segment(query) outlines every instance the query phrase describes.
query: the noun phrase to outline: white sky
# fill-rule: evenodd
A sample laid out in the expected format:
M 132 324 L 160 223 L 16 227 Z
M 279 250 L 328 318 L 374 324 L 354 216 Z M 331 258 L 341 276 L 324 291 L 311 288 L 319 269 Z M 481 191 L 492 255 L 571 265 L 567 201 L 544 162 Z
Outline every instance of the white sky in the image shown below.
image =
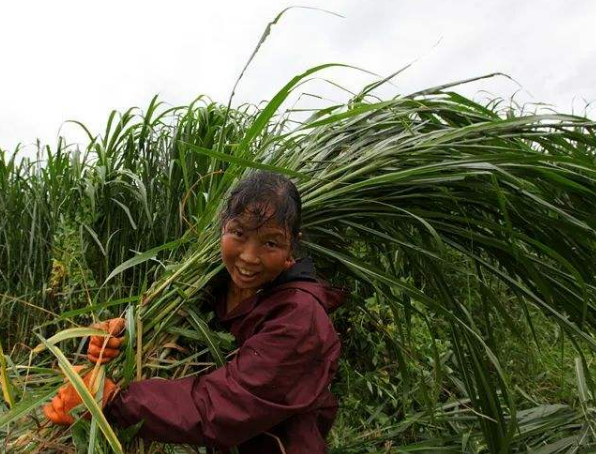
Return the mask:
M 81 1 L 71 0 L 0 0 L 0 147 L 11 152 L 20 141 L 29 150 L 36 139 L 54 146 L 59 131 L 71 141 L 81 140 L 81 134 L 65 120 L 78 119 L 95 132 L 101 132 L 111 110 L 137 106 L 145 108 L 154 94 L 160 94 L 160 99 L 174 105 L 187 104 L 201 93 L 225 104 L 232 86 L 268 22 L 289 3 L 272 1 L 126 0 Z M 406 93 L 440 84 L 499 71 L 511 75 L 522 87 L 515 100 L 551 103 L 560 111 L 584 113 L 585 101 L 596 101 L 596 1 L 586 0 L 315 0 L 301 0 L 299 4 L 326 8 L 346 16 L 342 19 L 315 11 L 293 9 L 278 23 L 241 83 L 235 100 L 255 103 L 270 98 L 288 79 L 314 65 L 330 62 L 349 63 L 385 76 L 416 59 L 415 65 L 397 77 L 389 94 Z M 475 83 L 459 91 L 482 100 L 484 90 L 508 98 L 521 88 L 505 78 Z M 351 70 L 329 70 L 323 75 L 355 91 L 373 79 Z M 304 89 L 342 100 L 340 92 L 316 81 Z

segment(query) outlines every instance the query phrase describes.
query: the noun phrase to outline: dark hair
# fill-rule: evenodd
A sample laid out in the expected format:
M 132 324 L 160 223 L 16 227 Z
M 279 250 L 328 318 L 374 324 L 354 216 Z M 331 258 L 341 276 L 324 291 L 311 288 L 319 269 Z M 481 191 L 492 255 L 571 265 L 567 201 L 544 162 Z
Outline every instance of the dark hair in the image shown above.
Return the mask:
M 232 219 L 242 215 L 247 212 L 254 217 L 256 229 L 271 219 L 275 219 L 277 223 L 287 228 L 291 235 L 292 249 L 297 249 L 301 224 L 301 214 L 302 204 L 300 196 L 296 187 L 290 179 L 282 175 L 265 171 L 253 171 L 236 185 L 230 194 L 225 207 L 220 216 L 222 226 Z

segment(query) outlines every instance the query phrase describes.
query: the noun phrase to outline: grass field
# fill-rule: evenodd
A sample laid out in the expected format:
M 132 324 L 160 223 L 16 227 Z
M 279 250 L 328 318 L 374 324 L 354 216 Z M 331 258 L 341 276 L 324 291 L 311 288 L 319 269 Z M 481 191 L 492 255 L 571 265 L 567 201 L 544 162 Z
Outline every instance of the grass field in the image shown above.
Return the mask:
M 92 422 L 81 419 L 70 429 L 47 426 L 40 411 L 66 376 L 79 386 L 71 365 L 84 362 L 81 351 L 89 323 L 119 315 L 127 317 L 128 341 L 122 357 L 102 370 L 123 384 L 143 377 L 180 377 L 217 367 L 234 348 L 234 338 L 216 329 L 205 303 L 211 279 L 220 269 L 217 214 L 231 186 L 254 167 L 283 173 L 295 179 L 304 201 L 303 253 L 313 256 L 322 278 L 349 287 L 352 301 L 333 317 L 345 349 L 333 388 L 341 401 L 341 411 L 329 441 L 333 453 L 587 453 L 596 450 L 595 386 L 592 375 L 596 348 L 596 123 L 575 115 L 524 113 L 498 101 L 482 105 L 457 93 L 457 83 L 389 99 L 377 99 L 372 84 L 345 103 L 312 111 L 306 120 L 285 109 L 285 101 L 309 78 L 326 69 L 325 64 L 295 77 L 266 105 L 233 110 L 202 97 L 188 106 L 168 108 L 153 99 L 146 110 L 111 113 L 104 132 L 87 131 L 89 142 L 82 147 L 64 142 L 40 149 L 38 159 L 19 159 L 7 150 L 0 153 L 0 374 L 0 444 L 6 452 L 194 452 L 191 447 L 144 445 L 109 426 L 87 390 L 85 405 L 94 416 Z

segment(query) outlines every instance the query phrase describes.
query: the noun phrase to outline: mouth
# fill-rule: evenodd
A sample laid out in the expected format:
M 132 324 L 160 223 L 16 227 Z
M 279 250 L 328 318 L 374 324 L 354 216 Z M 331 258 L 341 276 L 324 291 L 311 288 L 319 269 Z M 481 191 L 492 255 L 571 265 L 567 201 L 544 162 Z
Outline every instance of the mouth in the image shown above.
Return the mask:
M 245 280 L 251 280 L 256 277 L 259 273 L 260 272 L 255 272 L 242 267 L 236 266 L 237 274 L 239 274 L 242 279 Z

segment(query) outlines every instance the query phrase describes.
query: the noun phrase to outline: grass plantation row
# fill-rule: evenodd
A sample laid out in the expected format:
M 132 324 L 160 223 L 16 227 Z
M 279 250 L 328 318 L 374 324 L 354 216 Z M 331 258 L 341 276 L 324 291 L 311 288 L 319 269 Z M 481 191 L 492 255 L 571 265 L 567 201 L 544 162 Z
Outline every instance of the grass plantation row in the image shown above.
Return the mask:
M 67 377 L 77 385 L 72 366 L 84 362 L 83 345 L 90 323 L 125 314 L 128 339 L 122 356 L 102 369 L 122 384 L 148 377 L 178 378 L 221 365 L 235 348 L 233 336 L 219 330 L 207 303 L 211 279 L 220 269 L 218 211 L 230 187 L 251 169 L 268 169 L 290 176 L 297 184 L 303 199 L 303 253 L 312 256 L 323 279 L 350 288 L 351 301 L 333 316 L 343 344 L 342 362 L 332 389 L 340 400 L 340 413 L 329 440 L 332 453 L 590 453 L 596 449 L 596 387 L 594 382 L 596 339 L 596 123 L 582 116 L 528 113 L 497 100 L 482 105 L 457 93 L 457 83 L 383 100 L 374 95 L 378 83 L 366 87 L 344 103 L 310 111 L 308 118 L 284 107 L 303 83 L 331 65 L 322 65 L 295 77 L 266 104 L 232 109 L 202 97 L 187 106 L 170 108 L 154 98 L 146 109 L 110 114 L 104 131 L 89 131 L 86 145 L 59 143 L 41 147 L 35 160 L 4 149 L 0 157 L 0 451 L 12 453 L 87 452 L 177 453 L 196 452 L 192 447 L 141 443 L 132 436 L 109 426 L 90 394 L 80 414 L 89 409 L 93 421 L 81 419 L 68 429 L 46 425 L 41 409 Z

